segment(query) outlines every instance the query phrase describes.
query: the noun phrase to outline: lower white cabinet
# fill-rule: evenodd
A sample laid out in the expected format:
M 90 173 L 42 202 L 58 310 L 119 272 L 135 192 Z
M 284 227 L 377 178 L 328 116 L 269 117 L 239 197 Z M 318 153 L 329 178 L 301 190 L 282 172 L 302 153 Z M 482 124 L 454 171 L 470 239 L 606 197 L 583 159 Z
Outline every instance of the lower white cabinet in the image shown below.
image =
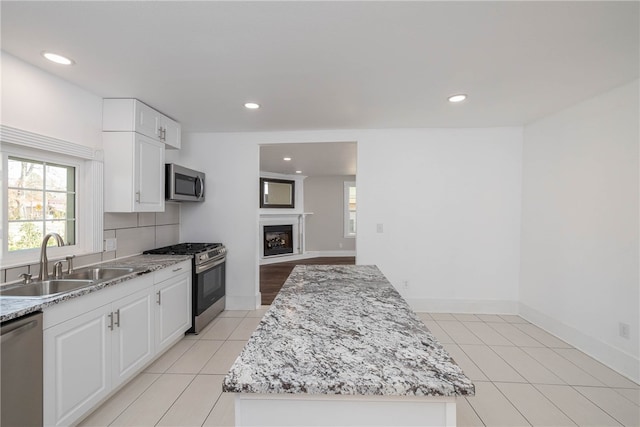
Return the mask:
M 98 405 L 116 388 L 139 372 L 150 362 L 183 336 L 191 325 L 191 260 L 172 267 L 93 293 L 44 309 L 44 391 L 44 426 L 73 425 Z
M 173 343 L 179 337 L 183 335 L 185 331 L 191 327 L 191 273 L 189 271 L 160 282 L 154 286 L 157 308 L 155 312 L 155 319 L 156 333 L 155 342 L 157 351 L 162 351 Z
M 43 368 L 44 404 L 44 425 L 68 425 L 103 399 L 111 389 L 111 332 L 108 328 L 108 315 L 111 311 L 111 306 L 107 306 L 82 315 L 44 331 L 44 364 Z
M 147 289 L 128 297 L 124 298 L 113 304 L 111 316 L 113 321 L 112 348 L 112 387 L 115 387 L 134 374 L 155 356 L 154 345 L 154 316 L 152 302 L 152 295 Z M 187 330 L 183 328 L 182 333 Z

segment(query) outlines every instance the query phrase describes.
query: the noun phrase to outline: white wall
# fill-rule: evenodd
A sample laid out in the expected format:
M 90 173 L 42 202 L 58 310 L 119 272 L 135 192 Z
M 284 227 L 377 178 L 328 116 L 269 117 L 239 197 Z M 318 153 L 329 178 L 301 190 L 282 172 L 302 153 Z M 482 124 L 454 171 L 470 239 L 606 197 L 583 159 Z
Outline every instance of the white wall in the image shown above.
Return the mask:
M 100 148 L 102 144 L 101 136 L 102 124 L 102 98 L 40 69 L 24 62 L 5 52 L 1 52 L 1 123 L 4 125 L 94 148 Z
M 640 115 L 638 104 L 639 85 L 636 81 L 526 126 L 524 132 L 523 171 L 523 205 L 520 292 L 521 309 L 524 316 L 637 381 L 640 377 L 639 344 L 639 224 L 639 137 L 638 122 Z M 619 337 L 619 321 L 630 325 L 631 339 Z
M 358 226 L 357 255 L 358 263 L 377 264 L 413 307 L 420 310 L 517 313 L 521 187 L 521 162 L 522 134 L 520 128 L 499 128 L 495 129 L 438 129 L 371 132 L 358 146 Z M 378 223 L 382 224 L 384 233 L 376 233 Z
M 306 178 L 304 182 L 305 198 L 305 211 L 314 213 L 306 218 L 306 250 L 319 253 L 319 255 L 344 255 L 355 252 L 355 237 L 344 238 L 344 182 L 357 180 L 354 175 L 348 176 L 313 176 Z
M 179 163 L 206 173 L 206 185 L 205 202 L 192 204 L 183 203 L 181 211 L 181 241 L 202 242 L 222 242 L 227 247 L 226 280 L 227 284 L 226 297 L 226 309 L 251 309 L 260 306 L 260 297 L 257 280 L 258 274 L 258 251 L 261 243 L 258 237 L 259 222 L 259 148 L 257 144 L 243 139 L 240 134 L 184 134 Z
M 362 264 L 377 264 L 397 288 L 419 309 L 515 313 L 517 309 L 518 287 L 522 132 L 519 128 L 493 129 L 439 129 L 395 130 L 185 134 L 180 160 L 183 164 L 206 172 L 208 185 L 207 202 L 182 208 L 182 240 L 213 240 L 223 242 L 229 249 L 227 282 L 230 308 L 249 308 L 259 303 L 258 276 L 258 189 L 260 144 L 314 142 L 358 141 L 358 210 L 357 263 Z M 377 234 L 377 223 L 383 223 L 385 233 Z M 410 282 L 407 289 L 401 286 L 404 280 Z

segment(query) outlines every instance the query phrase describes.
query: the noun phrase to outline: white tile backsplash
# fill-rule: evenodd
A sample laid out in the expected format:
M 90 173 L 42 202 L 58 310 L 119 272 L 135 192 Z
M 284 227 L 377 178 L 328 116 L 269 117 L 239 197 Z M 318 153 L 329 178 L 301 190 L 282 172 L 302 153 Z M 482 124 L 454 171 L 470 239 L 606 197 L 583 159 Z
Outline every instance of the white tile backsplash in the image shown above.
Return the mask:
M 74 268 L 90 265 L 98 263 L 102 261 L 102 253 L 96 253 L 94 254 L 78 256 L 73 260 L 73 264 Z M 66 269 L 66 262 L 65 267 Z
M 15 280 L 20 280 L 20 274 L 27 273 L 29 273 L 28 268 L 28 266 L 21 266 L 23 267 L 19 267 L 6 269 L 6 277 L 5 281 L 8 282 L 17 281 Z
M 82 255 L 74 259 L 74 268 L 77 268 L 131 255 L 139 254 L 145 250 L 171 245 L 180 242 L 180 203 L 167 202 L 165 206 L 165 212 L 133 213 L 112 213 L 108 212 L 104 214 L 104 239 L 117 239 L 117 249 L 113 251 Z M 14 282 L 20 279 L 19 275 L 23 273 L 30 273 L 35 278 L 39 273 L 39 264 L 32 264 L 0 270 L 0 283 Z M 66 270 L 66 263 L 63 263 L 63 270 Z M 51 265 L 58 260 L 52 260 Z
M 177 224 L 173 225 L 167 225 L 159 226 L 155 227 L 156 231 L 156 247 L 161 247 L 175 244 L 179 243 L 180 237 L 179 235 L 180 231 L 180 226 Z
M 180 204 L 167 202 L 165 205 L 165 211 L 156 213 L 156 225 L 180 224 Z
M 138 226 L 138 213 L 104 213 L 104 229 L 107 230 L 111 229 L 130 228 L 134 228 Z
M 156 213 L 150 212 L 147 212 L 143 213 L 138 213 L 138 227 L 148 226 L 152 226 L 156 225 Z
M 150 249 L 155 247 L 155 227 L 140 227 L 138 228 L 129 228 L 116 230 L 117 247 L 116 252 L 116 257 L 119 258 L 126 256 L 142 253 L 145 250 Z

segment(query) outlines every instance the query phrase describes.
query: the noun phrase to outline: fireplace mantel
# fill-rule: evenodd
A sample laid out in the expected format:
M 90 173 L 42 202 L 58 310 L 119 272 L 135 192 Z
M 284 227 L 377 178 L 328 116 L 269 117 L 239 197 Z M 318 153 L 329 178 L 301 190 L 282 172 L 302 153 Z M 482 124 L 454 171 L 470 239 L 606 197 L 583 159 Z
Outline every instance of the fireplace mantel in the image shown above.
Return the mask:
M 274 212 L 270 209 L 269 212 L 265 212 L 261 209 L 260 213 L 260 217 L 263 218 L 263 217 L 268 218 L 276 217 L 280 216 L 285 217 L 289 217 L 304 216 L 313 215 L 313 212 Z

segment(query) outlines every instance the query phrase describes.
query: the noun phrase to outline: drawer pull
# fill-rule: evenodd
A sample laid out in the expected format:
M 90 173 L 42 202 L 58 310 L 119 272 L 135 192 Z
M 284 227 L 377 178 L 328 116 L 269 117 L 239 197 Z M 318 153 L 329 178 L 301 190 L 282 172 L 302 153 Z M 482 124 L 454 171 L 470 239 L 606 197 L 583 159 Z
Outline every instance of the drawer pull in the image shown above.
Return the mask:
M 174 273 L 179 271 L 183 269 L 184 268 L 180 267 L 172 270 Z

